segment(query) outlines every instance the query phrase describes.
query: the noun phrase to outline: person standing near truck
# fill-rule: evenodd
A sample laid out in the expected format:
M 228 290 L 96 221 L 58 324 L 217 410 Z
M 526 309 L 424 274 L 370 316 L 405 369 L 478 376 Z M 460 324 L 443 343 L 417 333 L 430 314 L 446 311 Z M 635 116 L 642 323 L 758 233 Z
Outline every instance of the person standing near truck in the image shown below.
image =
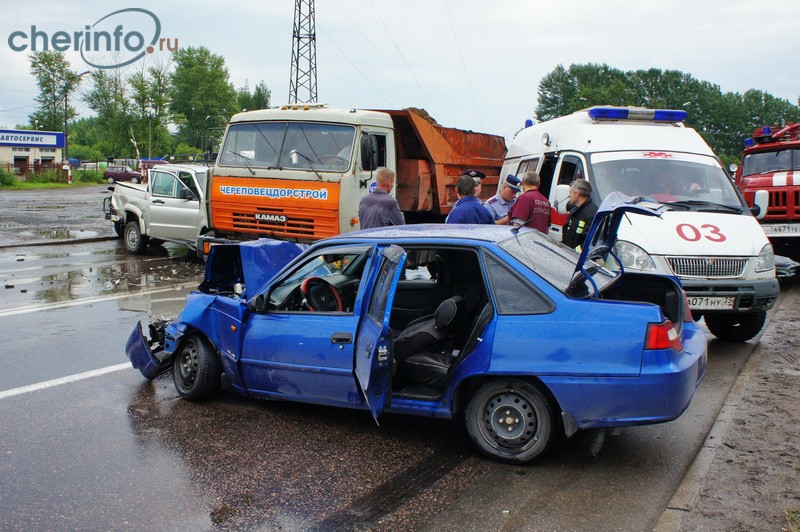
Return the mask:
M 358 215 L 361 229 L 399 225 L 405 225 L 404 216 L 396 199 L 390 193 L 394 185 L 395 173 L 388 168 L 382 167 L 376 170 L 376 187 L 374 191 L 362 197 L 359 204 Z
M 530 171 L 522 175 L 522 182 L 523 194 L 519 196 L 509 211 L 509 223 L 517 227 L 527 227 L 534 228 L 545 234 L 548 233 L 551 220 L 550 204 L 546 197 L 541 194 L 538 189 L 540 182 L 540 176 L 536 172 Z
M 445 221 L 448 224 L 494 224 L 494 218 L 487 208 L 483 206 L 477 196 L 478 190 L 480 186 L 480 180 L 486 175 L 481 172 L 471 171 L 459 177 L 456 183 L 456 192 L 459 199 L 455 204 L 452 210 L 448 215 Z
M 568 219 L 564 227 L 562 234 L 562 243 L 579 252 L 586 239 L 586 232 L 589 228 L 598 209 L 596 205 L 591 201 L 592 186 L 586 179 L 576 179 L 570 184 L 569 195 L 569 206 Z
M 500 225 L 504 225 L 508 223 L 508 213 L 510 208 L 514 203 L 518 194 L 521 192 L 521 182 L 516 176 L 509 174 L 496 194 L 487 200 L 484 205 L 490 212 L 493 216 L 496 224 Z

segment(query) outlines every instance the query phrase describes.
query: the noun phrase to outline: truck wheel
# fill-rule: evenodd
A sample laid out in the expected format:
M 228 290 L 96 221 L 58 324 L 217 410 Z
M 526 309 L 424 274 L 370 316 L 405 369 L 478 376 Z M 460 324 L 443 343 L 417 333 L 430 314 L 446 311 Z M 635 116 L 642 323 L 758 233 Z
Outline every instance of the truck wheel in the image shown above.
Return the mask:
M 114 230 L 118 237 L 122 237 L 124 232 L 124 225 L 122 221 L 116 221 L 118 222 L 114 222 Z
M 221 369 L 219 359 L 208 341 L 203 336 L 196 334 L 187 338 L 174 360 L 173 365 L 173 379 L 176 389 L 181 397 L 190 401 L 200 401 L 211 397 L 219 391 L 221 379 Z
M 472 439 L 481 451 L 492 458 L 511 463 L 527 463 L 547 450 L 555 440 L 557 436 L 559 424 L 551 401 L 538 387 L 526 382 L 517 380 L 492 380 L 481 386 L 470 400 L 465 410 L 465 421 L 467 430 Z
M 705 314 L 705 323 L 709 330 L 713 334 L 719 339 L 734 342 L 745 342 L 756 336 L 761 330 L 766 320 L 766 311 L 755 312 L 736 314 Z
M 125 225 L 124 238 L 125 247 L 131 252 L 135 254 L 141 254 L 145 249 L 147 245 L 148 237 L 144 236 L 141 234 L 138 221 L 134 220 L 129 222 Z

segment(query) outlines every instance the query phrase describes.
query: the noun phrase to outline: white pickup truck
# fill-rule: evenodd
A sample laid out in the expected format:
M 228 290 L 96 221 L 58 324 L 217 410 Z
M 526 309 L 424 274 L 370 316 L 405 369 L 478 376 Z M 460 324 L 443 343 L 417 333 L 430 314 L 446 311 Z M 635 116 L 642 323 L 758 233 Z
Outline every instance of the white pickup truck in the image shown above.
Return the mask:
M 193 165 L 158 165 L 149 170 L 147 182 L 142 184 L 116 183 L 111 196 L 104 201 L 103 208 L 106 218 L 113 222 L 117 234 L 123 238 L 126 249 L 135 254 L 141 254 L 148 245 L 158 245 L 166 241 L 183 244 L 195 249 L 198 235 L 204 233 L 208 227 L 205 204 L 207 175 L 208 167 Z

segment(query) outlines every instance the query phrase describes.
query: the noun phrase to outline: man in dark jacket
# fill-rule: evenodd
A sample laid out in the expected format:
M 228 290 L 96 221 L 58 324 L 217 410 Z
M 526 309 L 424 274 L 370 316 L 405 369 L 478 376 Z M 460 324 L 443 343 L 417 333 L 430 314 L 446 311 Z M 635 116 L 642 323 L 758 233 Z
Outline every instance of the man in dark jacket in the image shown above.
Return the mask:
M 563 229 L 562 236 L 562 243 L 580 252 L 585 240 L 593 219 L 598 209 L 591 200 L 592 187 L 590 183 L 584 179 L 576 179 L 570 185 L 569 201 L 568 208 L 569 208 L 568 219 Z
M 404 216 L 396 199 L 389 194 L 394 186 L 395 176 L 394 171 L 381 166 L 376 173 L 376 187 L 374 191 L 362 197 L 359 206 L 358 213 L 361 229 L 399 225 L 405 225 Z
M 477 196 L 481 178 L 486 177 L 482 172 L 472 171 L 471 172 L 460 176 L 456 183 L 456 191 L 459 198 L 444 223 L 451 224 L 494 224 L 494 219 L 491 213 L 481 203 Z

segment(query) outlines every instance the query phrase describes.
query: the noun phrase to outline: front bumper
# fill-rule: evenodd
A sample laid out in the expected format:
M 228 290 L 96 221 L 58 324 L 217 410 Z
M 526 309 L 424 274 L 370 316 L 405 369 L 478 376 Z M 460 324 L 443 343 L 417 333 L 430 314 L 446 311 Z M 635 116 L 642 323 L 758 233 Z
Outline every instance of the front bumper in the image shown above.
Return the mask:
M 698 311 L 703 313 L 718 312 L 753 312 L 770 310 L 774 305 L 780 292 L 780 287 L 776 278 L 752 280 L 743 281 L 739 280 L 702 280 L 680 279 L 688 298 L 719 297 L 734 297 L 733 309 L 702 309 Z
M 170 368 L 170 357 L 163 350 L 163 345 L 157 344 L 156 353 L 155 355 L 149 343 L 142 331 L 142 327 L 141 322 L 137 322 L 137 324 L 130 335 L 125 348 L 126 354 L 131 362 L 132 366 L 140 371 L 144 377 L 151 379 Z

